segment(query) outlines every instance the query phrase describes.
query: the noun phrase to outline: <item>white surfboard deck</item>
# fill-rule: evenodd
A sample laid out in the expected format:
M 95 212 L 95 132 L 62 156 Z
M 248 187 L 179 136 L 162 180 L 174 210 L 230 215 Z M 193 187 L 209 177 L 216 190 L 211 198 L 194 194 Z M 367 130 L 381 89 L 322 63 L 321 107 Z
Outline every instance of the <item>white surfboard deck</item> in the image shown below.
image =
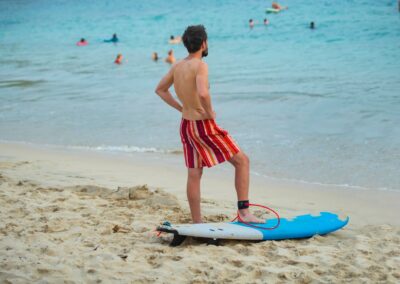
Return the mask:
M 249 227 L 244 227 L 240 226 L 230 223 L 205 223 L 201 224 L 189 224 L 173 225 L 172 228 L 176 230 L 180 235 L 196 237 L 218 239 L 227 239 L 250 240 L 262 240 L 263 234 L 259 231 L 253 228 Z
M 252 226 L 240 222 L 218 223 L 186 224 L 181 224 L 173 225 L 167 222 L 157 228 L 158 231 L 170 233 L 174 233 L 174 239 L 171 245 L 178 245 L 183 242 L 185 236 L 204 238 L 216 240 L 223 239 L 248 240 L 277 240 L 290 239 L 307 238 L 316 235 L 324 235 L 340 229 L 348 223 L 349 217 L 342 220 L 335 214 L 328 212 L 322 212 L 317 216 L 313 216 L 309 214 L 305 215 L 297 216 L 291 219 L 281 218 L 279 227 L 272 230 L 267 230 L 278 224 L 278 219 L 268 219 L 266 223 L 258 224 L 253 223 Z

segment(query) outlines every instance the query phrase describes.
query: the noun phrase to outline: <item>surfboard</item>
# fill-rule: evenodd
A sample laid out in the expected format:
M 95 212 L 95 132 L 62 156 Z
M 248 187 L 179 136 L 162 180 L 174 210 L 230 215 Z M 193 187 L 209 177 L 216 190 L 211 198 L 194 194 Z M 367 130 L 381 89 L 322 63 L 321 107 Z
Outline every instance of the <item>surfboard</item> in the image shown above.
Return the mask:
M 266 13 L 279 13 L 281 10 L 273 8 L 267 8 L 266 11 Z
M 346 226 L 349 221 L 349 216 L 342 220 L 335 214 L 328 212 L 320 212 L 319 216 L 313 216 L 310 214 L 297 216 L 291 219 L 281 218 L 279 226 L 275 229 L 271 230 L 266 229 L 276 226 L 278 219 L 268 219 L 266 223 L 260 224 L 247 224 L 239 222 L 217 223 L 187 224 L 181 224 L 173 225 L 167 222 L 157 228 L 157 231 L 175 234 L 170 246 L 179 246 L 188 236 L 209 239 L 211 243 L 218 244 L 218 239 L 251 240 L 258 241 L 291 239 L 308 238 L 317 235 L 325 235 L 338 230 Z

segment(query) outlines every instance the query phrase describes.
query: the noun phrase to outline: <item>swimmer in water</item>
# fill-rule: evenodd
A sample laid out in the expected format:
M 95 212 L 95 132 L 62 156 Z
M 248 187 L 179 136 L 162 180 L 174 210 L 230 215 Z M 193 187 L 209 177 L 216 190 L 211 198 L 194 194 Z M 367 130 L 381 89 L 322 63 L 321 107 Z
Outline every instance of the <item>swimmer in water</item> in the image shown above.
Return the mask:
M 284 10 L 288 9 L 288 6 L 282 6 L 278 3 L 276 2 L 272 2 L 272 8 L 279 10 Z
M 175 56 L 174 58 L 173 50 L 170 50 L 168 53 L 168 55 L 166 59 L 165 58 L 165 62 L 172 64 L 174 64 L 176 61 Z
M 114 33 L 111 39 L 105 40 L 103 41 L 106 42 L 110 42 L 117 43 L 119 40 L 116 33 Z
M 152 56 L 152 60 L 154 61 L 158 61 L 159 58 L 157 52 L 153 52 Z
M 270 23 L 268 19 L 265 18 L 263 22 L 264 22 L 264 25 L 269 25 L 269 23 Z
M 182 42 L 182 40 L 181 36 L 178 36 L 176 37 L 172 35 L 170 37 L 169 44 L 178 44 Z
M 83 38 L 82 37 L 80 41 L 75 44 L 78 46 L 84 46 L 88 45 L 88 42 Z
M 122 64 L 122 60 L 123 58 L 122 54 L 118 54 L 114 62 L 116 64 Z
M 315 24 L 316 23 L 312 22 L 310 24 L 310 29 L 315 29 Z
M 116 33 L 114 33 L 111 40 L 113 42 L 118 42 L 119 40 Z
M 249 27 L 252 28 L 254 27 L 254 23 L 255 24 L 253 19 L 250 19 L 249 22 Z

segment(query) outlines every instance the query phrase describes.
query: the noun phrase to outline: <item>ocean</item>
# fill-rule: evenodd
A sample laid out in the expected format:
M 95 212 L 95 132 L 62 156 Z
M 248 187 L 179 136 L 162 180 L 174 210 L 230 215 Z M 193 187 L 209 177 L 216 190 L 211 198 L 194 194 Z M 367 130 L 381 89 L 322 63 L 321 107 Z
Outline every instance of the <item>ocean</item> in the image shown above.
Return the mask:
M 150 55 L 155 51 L 164 59 L 169 49 L 173 49 L 178 59 L 186 57 L 184 45 L 168 45 L 169 35 L 181 35 L 188 24 L 204 24 L 209 35 L 209 55 L 205 60 L 209 66 L 211 94 L 219 125 L 227 129 L 250 158 L 252 173 L 272 178 L 322 184 L 332 184 L 350 188 L 385 190 L 400 190 L 400 18 L 396 1 L 326 1 L 281 1 L 290 8 L 277 14 L 265 14 L 265 9 L 271 5 L 271 1 L 241 1 L 237 0 L 191 1 L 176 0 L 166 1 L 99 0 L 95 1 L 59 0 L 1 0 L 0 5 L 0 140 L 126 153 L 145 152 L 162 157 L 181 151 L 179 132 L 180 114 L 162 102 L 154 93 L 157 83 L 170 67 L 162 60 L 153 63 Z M 116 32 L 120 40 L 117 44 L 103 43 Z M 117 53 L 123 53 L 124 61 L 120 66 L 113 63 Z M 88 40 L 89 46 L 77 47 L 76 42 L 83 37 Z M 247 24 L 251 17 L 257 22 L 252 30 Z M 271 25 L 263 26 L 263 18 L 268 18 Z M 315 21 L 316 29 L 308 29 L 311 21 Z

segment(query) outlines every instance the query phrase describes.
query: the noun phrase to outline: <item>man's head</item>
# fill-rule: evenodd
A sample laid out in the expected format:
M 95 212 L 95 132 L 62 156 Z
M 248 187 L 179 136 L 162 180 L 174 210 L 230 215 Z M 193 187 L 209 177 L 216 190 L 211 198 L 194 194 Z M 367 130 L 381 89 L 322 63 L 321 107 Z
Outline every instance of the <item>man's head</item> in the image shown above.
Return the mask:
M 187 27 L 182 37 L 183 42 L 189 53 L 193 53 L 198 52 L 200 49 L 203 57 L 207 57 L 208 53 L 207 34 L 205 29 L 203 25 L 198 25 L 194 26 L 191 26 Z
M 168 53 L 169 57 L 170 56 L 173 54 L 173 50 L 169 50 Z

